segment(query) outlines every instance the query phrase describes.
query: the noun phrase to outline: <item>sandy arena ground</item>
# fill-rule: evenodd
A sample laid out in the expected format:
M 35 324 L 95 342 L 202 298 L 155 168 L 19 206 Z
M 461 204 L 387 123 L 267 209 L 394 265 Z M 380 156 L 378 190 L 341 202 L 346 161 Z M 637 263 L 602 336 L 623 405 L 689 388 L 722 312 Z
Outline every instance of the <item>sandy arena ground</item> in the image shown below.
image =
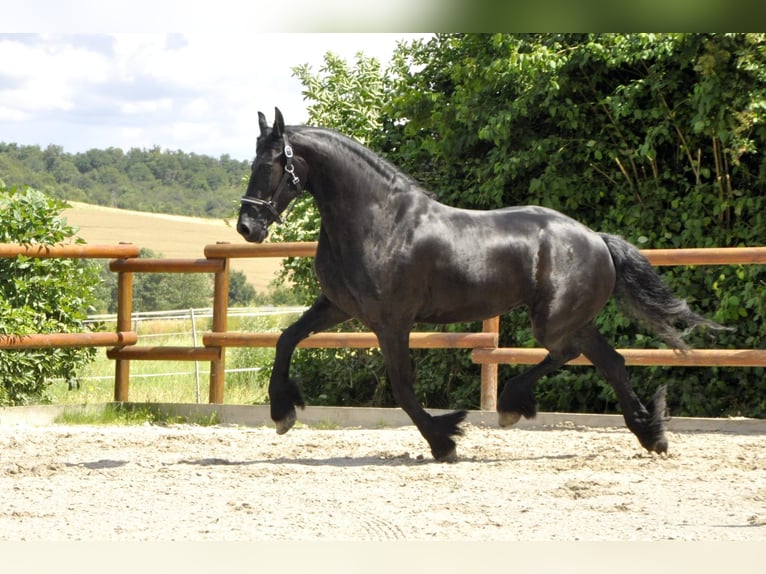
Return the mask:
M 0 541 L 160 541 L 183 540 L 247 541 L 292 540 L 376 541 L 399 540 L 532 541 L 617 540 L 766 541 L 766 437 L 761 434 L 669 433 L 671 452 L 666 458 L 645 453 L 626 428 L 575 428 L 572 423 L 545 430 L 501 429 L 468 425 L 458 445 L 459 463 L 433 463 L 426 445 L 414 427 L 324 430 L 298 428 L 278 437 L 273 428 L 172 426 L 111 427 L 0 425 Z

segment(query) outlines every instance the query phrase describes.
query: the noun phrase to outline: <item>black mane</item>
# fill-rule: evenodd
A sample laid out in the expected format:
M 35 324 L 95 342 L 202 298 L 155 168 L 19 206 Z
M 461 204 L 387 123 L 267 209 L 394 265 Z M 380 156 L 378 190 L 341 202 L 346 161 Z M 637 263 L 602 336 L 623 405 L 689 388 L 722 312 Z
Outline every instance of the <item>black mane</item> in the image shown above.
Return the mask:
M 356 140 L 332 129 L 312 126 L 291 126 L 286 128 L 289 134 L 307 137 L 321 145 L 326 144 L 335 153 L 341 153 L 364 164 L 385 181 L 389 182 L 398 180 L 410 191 L 418 191 L 436 200 L 438 195 L 426 189 L 416 180 L 404 172 L 384 157 L 376 153 Z

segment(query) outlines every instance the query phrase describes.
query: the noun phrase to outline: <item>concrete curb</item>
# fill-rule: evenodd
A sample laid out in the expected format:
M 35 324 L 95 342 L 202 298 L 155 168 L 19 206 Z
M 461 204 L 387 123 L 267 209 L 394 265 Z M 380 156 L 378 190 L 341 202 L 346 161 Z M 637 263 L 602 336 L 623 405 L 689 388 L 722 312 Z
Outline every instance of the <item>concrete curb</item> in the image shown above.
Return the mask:
M 220 424 L 247 426 L 273 426 L 269 413 L 269 405 L 240 405 L 165 403 L 127 403 L 132 407 L 156 410 L 166 416 L 182 417 L 191 422 L 215 419 Z M 394 408 L 322 407 L 310 406 L 298 413 L 298 420 L 305 425 L 332 428 L 377 428 L 396 427 L 413 425 L 402 409 Z M 42 426 L 55 424 L 57 418 L 65 412 L 98 412 L 110 403 L 90 405 L 49 405 L 0 408 L 0 425 L 25 425 Z M 676 432 L 721 432 L 745 434 L 766 434 L 766 419 L 732 418 L 701 418 L 677 417 L 670 420 L 667 426 L 668 430 Z M 593 428 L 625 427 L 622 415 L 542 412 L 533 420 L 522 419 L 515 428 L 542 430 L 558 426 Z M 466 422 L 478 426 L 497 427 L 497 414 L 489 411 L 469 411 Z M 446 410 L 428 410 L 435 415 L 451 412 Z

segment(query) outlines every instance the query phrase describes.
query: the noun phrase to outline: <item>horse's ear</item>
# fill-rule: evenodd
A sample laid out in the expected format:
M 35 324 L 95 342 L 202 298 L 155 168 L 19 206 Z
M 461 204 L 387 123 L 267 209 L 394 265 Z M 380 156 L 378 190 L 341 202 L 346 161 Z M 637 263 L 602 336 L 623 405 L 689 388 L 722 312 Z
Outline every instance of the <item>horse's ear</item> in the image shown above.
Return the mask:
M 259 111 L 258 113 L 259 125 L 261 135 L 264 135 L 265 133 L 269 128 L 266 117 L 263 113 Z
M 273 132 L 279 137 L 283 136 L 285 126 L 283 117 L 281 112 L 279 108 L 275 107 L 275 119 L 273 127 Z

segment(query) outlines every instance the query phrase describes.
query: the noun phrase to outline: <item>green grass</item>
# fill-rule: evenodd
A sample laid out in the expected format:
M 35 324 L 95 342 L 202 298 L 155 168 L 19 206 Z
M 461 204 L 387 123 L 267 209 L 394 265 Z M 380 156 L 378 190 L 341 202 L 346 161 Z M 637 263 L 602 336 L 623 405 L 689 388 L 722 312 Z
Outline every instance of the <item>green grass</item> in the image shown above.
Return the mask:
M 336 422 L 329 420 L 321 420 L 311 427 L 317 430 L 336 430 L 342 427 Z
M 141 425 L 148 422 L 156 422 L 156 415 L 148 409 L 130 409 L 118 404 L 107 404 L 100 408 L 78 408 L 74 407 L 66 409 L 55 419 L 55 423 L 59 424 L 82 425 Z
M 64 410 L 62 414 L 55 418 L 54 422 L 58 424 L 79 425 L 120 425 L 124 426 L 149 424 L 194 424 L 202 426 L 212 426 L 219 423 L 219 415 L 214 412 L 207 416 L 202 416 L 193 420 L 182 416 L 172 416 L 150 406 L 134 407 L 130 405 L 115 403 L 110 403 L 99 407 L 79 407 L 73 406 Z
M 197 362 L 198 380 L 195 371 L 195 363 L 190 361 L 150 361 L 143 360 L 130 362 L 129 401 L 135 403 L 208 403 L 210 362 Z M 259 371 L 226 373 L 225 381 L 224 402 L 228 404 L 264 404 L 267 400 L 267 385 L 274 354 L 274 348 L 227 348 L 225 369 L 260 367 Z M 107 358 L 105 349 L 98 349 L 96 359 L 79 373 L 80 388 L 70 390 L 64 381 L 54 382 L 48 390 L 50 403 L 65 405 L 86 405 L 108 403 L 114 401 L 114 382 L 115 362 Z M 139 346 L 194 346 L 190 323 L 183 324 L 176 321 L 158 320 L 138 323 Z M 296 316 L 271 316 L 230 319 L 228 327 L 230 331 L 276 331 L 287 325 Z M 209 329 L 209 325 L 198 323 L 198 346 L 202 345 L 202 333 Z M 183 331 L 187 334 L 176 334 Z

